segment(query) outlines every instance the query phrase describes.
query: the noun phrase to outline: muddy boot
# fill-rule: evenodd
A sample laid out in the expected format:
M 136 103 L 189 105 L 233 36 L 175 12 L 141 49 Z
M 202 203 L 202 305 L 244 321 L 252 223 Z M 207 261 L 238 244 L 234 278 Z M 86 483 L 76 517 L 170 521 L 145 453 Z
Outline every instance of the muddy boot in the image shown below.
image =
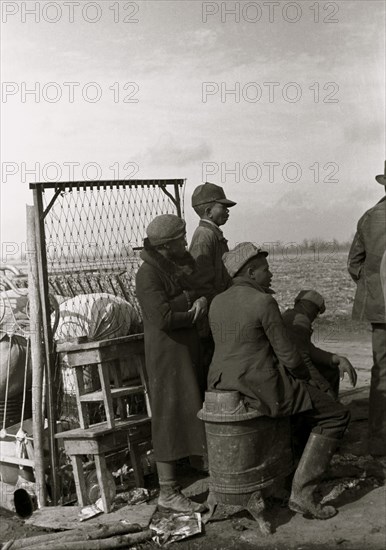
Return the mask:
M 181 489 L 177 483 L 160 483 L 160 492 L 158 500 L 158 508 L 161 510 L 168 510 L 176 512 L 192 513 L 195 512 L 203 512 L 208 509 L 205 505 L 194 502 L 182 494 Z
M 292 511 L 308 515 L 318 519 L 327 519 L 336 515 L 337 511 L 333 506 L 323 506 L 319 503 L 315 502 L 313 494 L 322 476 L 326 470 L 330 462 L 338 443 L 338 439 L 329 438 L 319 434 L 311 433 L 294 476 L 292 484 L 292 490 L 289 502 L 289 507 Z

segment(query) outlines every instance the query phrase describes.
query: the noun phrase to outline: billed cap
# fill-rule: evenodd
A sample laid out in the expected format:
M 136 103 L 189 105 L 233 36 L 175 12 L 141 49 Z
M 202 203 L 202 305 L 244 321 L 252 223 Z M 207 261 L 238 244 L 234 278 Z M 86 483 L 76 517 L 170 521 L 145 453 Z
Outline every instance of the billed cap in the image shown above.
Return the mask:
M 245 242 L 237 244 L 232 250 L 223 254 L 222 259 L 228 273 L 233 278 L 247 262 L 251 259 L 259 255 L 268 256 L 268 252 L 257 247 L 251 242 Z
M 300 301 L 305 300 L 309 301 L 313 303 L 318 307 L 321 314 L 322 314 L 326 311 L 325 302 L 323 297 L 321 294 L 314 290 L 303 290 L 302 289 L 295 299 L 295 304 L 299 302 Z
M 226 198 L 226 196 L 223 188 L 210 182 L 205 182 L 207 183 L 202 184 L 195 188 L 192 195 L 192 207 L 208 203 L 215 202 L 223 204 L 229 207 L 235 206 L 236 203 Z

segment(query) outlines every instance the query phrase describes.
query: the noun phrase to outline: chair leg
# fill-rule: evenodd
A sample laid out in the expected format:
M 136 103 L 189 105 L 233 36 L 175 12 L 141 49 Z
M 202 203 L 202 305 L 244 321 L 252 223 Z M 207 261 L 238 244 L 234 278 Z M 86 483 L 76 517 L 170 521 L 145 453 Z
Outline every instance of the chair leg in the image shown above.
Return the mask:
M 73 473 L 75 482 L 78 504 L 83 507 L 88 503 L 86 487 L 83 469 L 83 463 L 80 456 L 75 455 L 71 455 L 71 461 L 73 469 Z
M 139 451 L 138 450 L 138 445 L 134 443 L 129 443 L 131 461 L 133 469 L 135 482 L 137 487 L 144 487 L 144 480 Z
M 104 454 L 95 454 L 94 457 L 96 470 L 103 506 L 105 513 L 109 513 L 111 509 L 111 505 L 108 485 L 106 481 L 108 473 Z

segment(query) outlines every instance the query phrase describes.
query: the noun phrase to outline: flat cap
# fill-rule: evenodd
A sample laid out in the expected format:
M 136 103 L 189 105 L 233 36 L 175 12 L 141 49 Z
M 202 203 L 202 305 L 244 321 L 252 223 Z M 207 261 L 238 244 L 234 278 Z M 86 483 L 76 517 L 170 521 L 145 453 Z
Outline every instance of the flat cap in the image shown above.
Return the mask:
M 313 303 L 318 307 L 321 314 L 322 314 L 326 311 L 325 302 L 323 297 L 321 294 L 314 290 L 302 290 L 297 296 L 295 299 L 295 304 L 303 300 L 305 300 L 309 301 Z
M 181 218 L 172 214 L 164 214 L 156 217 L 151 221 L 146 230 L 146 233 L 150 243 L 153 246 L 158 246 L 177 239 L 184 236 L 186 232 L 186 222 Z
M 208 203 L 215 202 L 223 204 L 229 207 L 235 206 L 236 203 L 226 198 L 226 196 L 223 188 L 210 182 L 205 182 L 207 183 L 202 184 L 195 188 L 192 195 L 192 207 Z
M 257 247 L 251 242 L 245 242 L 237 244 L 232 250 L 223 254 L 222 259 L 227 271 L 231 277 L 234 277 L 247 262 L 251 259 L 259 255 L 268 256 L 268 252 Z

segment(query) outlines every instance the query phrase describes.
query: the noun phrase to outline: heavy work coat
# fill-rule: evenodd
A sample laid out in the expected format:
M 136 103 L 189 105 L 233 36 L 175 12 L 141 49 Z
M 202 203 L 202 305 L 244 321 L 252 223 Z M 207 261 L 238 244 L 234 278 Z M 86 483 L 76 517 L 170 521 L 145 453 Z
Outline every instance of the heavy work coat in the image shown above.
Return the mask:
M 209 370 L 208 383 L 209 389 L 230 390 L 237 390 L 246 397 L 245 401 L 264 415 L 272 417 L 286 416 L 313 408 L 306 384 L 301 379 L 309 379 L 308 371 L 294 345 L 286 335 L 286 330 L 276 301 L 272 296 L 245 279 L 236 277 L 228 290 L 214 298 L 209 313 L 209 319 L 215 343 L 215 351 Z
M 196 261 L 199 278 L 199 285 L 202 295 L 206 297 L 209 304 L 215 296 L 228 288 L 231 284 L 231 279 L 223 263 L 222 257 L 224 253 L 229 251 L 227 241 L 224 237 L 222 232 L 218 227 L 211 223 L 204 220 L 201 220 L 193 235 L 189 251 Z
M 348 270 L 352 278 L 356 282 L 357 286 L 352 315 L 353 319 L 366 320 L 372 323 L 385 323 L 385 306 L 381 283 L 380 268 L 382 257 L 386 249 L 386 196 L 372 208 L 367 211 L 360 219 L 357 226 L 357 231 L 350 249 L 348 259 Z
M 193 288 L 189 277 L 174 263 L 166 259 L 155 250 L 146 249 L 140 254 L 144 262 L 139 269 L 136 278 L 136 292 L 143 313 L 146 369 L 148 375 L 152 413 L 152 436 L 156 461 L 171 461 L 190 455 L 202 455 L 205 448 L 205 438 L 203 424 L 196 416 L 202 405 L 203 389 L 204 381 L 200 372 L 200 352 L 199 341 L 196 329 L 192 324 L 192 314 L 188 313 L 189 306 L 187 297 L 183 290 L 188 291 L 191 303 L 199 297 Z M 195 261 L 188 254 L 190 260 L 190 272 Z
M 311 378 L 323 392 L 332 389 L 336 398 L 338 397 L 340 374 L 339 369 L 332 361 L 333 353 L 324 350 L 315 346 L 311 339 L 313 331 L 310 319 L 303 313 L 294 309 L 288 309 L 283 313 L 282 317 L 287 330 L 287 336 L 294 342 L 304 361 L 309 371 Z

